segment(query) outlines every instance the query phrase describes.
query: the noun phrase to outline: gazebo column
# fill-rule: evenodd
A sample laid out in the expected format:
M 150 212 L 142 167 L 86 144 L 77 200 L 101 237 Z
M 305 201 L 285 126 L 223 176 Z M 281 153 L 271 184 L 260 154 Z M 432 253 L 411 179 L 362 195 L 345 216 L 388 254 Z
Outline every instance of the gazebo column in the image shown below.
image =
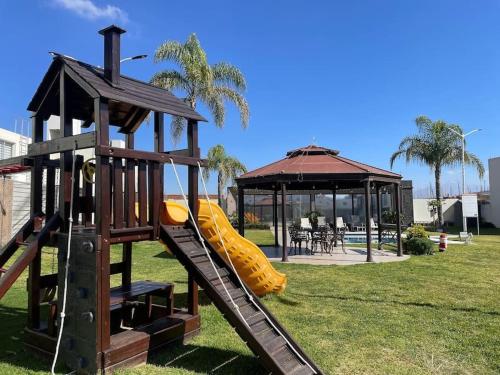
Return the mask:
M 367 262 L 373 262 L 371 244 L 372 240 L 371 233 L 370 217 L 371 209 L 371 200 L 370 181 L 368 180 L 364 182 L 365 196 L 365 221 L 366 233 L 367 255 Z
M 378 249 L 381 250 L 382 248 L 382 225 L 381 227 L 382 219 L 382 215 L 381 198 L 380 185 L 378 184 L 377 183 L 376 188 L 377 216 L 378 226 L 377 224 L 378 230 Z
M 400 215 L 401 211 L 400 187 L 400 183 L 395 183 L 394 186 L 395 205 L 396 207 L 396 219 L 397 241 L 397 256 L 402 256 L 402 248 L 401 231 L 402 233 L 401 224 L 401 219 Z
M 337 232 L 336 207 L 336 189 L 335 187 L 332 191 L 332 201 L 333 199 L 332 206 L 332 216 L 333 216 L 332 220 L 334 235 L 334 247 L 337 247 L 337 235 L 336 237 Z
M 275 247 L 279 247 L 279 242 L 278 237 L 279 233 L 278 228 L 278 211 L 277 206 L 278 208 L 278 201 L 277 203 L 278 197 L 278 191 L 274 188 L 273 195 L 273 221 L 274 231 Z
M 282 216 L 281 220 L 282 222 L 282 261 L 284 262 L 288 262 L 287 239 L 286 214 L 286 184 L 283 182 L 281 185 L 281 190 Z
M 238 230 L 240 235 L 244 237 L 244 190 L 242 187 L 238 187 Z

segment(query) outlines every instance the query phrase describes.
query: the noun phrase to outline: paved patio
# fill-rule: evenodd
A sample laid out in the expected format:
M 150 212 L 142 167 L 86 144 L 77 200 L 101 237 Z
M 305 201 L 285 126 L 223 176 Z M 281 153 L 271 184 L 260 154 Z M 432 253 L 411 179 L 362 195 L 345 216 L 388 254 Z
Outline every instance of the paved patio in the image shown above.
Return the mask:
M 366 249 L 351 247 L 346 247 L 346 254 L 344 254 L 340 248 L 335 249 L 332 255 L 323 253 L 324 254 L 305 255 L 303 249 L 301 255 L 294 255 L 293 250 L 288 257 L 289 263 L 316 265 L 343 265 L 366 264 Z M 374 263 L 395 262 L 403 261 L 409 259 L 410 255 L 405 255 L 398 257 L 395 253 L 387 251 L 373 249 L 372 252 Z M 281 247 L 266 246 L 268 247 L 261 247 L 271 261 L 277 262 L 281 262 Z

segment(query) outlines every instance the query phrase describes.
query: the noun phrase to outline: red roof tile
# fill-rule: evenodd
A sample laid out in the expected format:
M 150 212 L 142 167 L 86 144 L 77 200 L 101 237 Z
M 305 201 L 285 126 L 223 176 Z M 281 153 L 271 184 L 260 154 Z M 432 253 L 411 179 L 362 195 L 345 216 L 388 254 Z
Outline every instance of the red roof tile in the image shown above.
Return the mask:
M 339 151 L 329 149 L 322 147 L 310 145 L 305 147 L 294 150 L 288 152 L 285 158 L 257 169 L 247 172 L 237 179 L 241 179 L 283 174 L 370 174 L 395 178 L 400 178 L 402 177 L 398 174 L 339 156 Z

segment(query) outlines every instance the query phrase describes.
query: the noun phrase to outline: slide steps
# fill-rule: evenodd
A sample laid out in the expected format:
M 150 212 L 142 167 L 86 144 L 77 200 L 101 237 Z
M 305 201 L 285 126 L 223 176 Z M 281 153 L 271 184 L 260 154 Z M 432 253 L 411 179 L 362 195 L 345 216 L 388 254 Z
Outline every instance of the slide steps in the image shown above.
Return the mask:
M 256 296 L 247 288 L 253 298 L 249 298 L 240 284 L 233 270 L 211 246 L 206 240 L 205 244 L 215 264 L 217 271 L 216 273 L 195 231 L 188 224 L 184 226 L 161 225 L 160 238 L 184 266 L 194 277 L 196 281 L 204 290 L 207 295 L 253 352 L 261 361 L 264 367 L 273 374 L 302 375 L 323 374 L 293 340 L 285 330 L 260 302 Z M 234 308 L 231 299 L 238 307 L 243 319 Z

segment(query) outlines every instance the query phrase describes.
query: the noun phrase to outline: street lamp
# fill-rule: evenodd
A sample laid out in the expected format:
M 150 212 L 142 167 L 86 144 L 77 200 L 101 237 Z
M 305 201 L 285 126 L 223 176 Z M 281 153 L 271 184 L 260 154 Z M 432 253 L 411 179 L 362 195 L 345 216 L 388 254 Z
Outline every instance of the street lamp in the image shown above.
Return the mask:
M 448 128 L 450 130 L 461 138 L 462 142 L 462 193 L 462 197 L 465 193 L 465 138 L 468 136 L 481 130 L 482 129 L 475 129 L 467 133 L 459 132 L 452 128 Z M 463 216 L 463 231 L 467 233 L 467 218 Z M 462 207 L 462 212 L 463 210 L 463 205 Z
M 148 55 L 144 54 L 140 55 L 138 55 L 130 57 L 127 57 L 120 60 L 120 63 L 132 60 L 144 59 L 147 58 Z

